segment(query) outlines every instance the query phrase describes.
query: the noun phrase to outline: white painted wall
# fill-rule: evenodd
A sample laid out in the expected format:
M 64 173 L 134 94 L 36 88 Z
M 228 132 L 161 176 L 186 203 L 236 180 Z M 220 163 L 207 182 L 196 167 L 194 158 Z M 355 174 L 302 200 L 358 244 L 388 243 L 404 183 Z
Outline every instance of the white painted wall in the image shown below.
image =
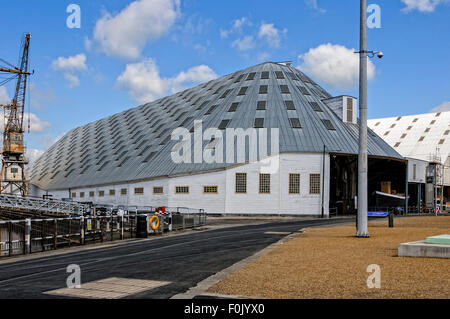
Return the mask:
M 428 164 L 428 162 L 421 160 L 411 158 L 407 158 L 408 162 L 408 182 L 413 183 L 425 183 L 426 181 L 426 171 Z M 414 178 L 414 176 L 414 165 L 416 168 L 416 173 Z
M 101 204 L 123 205 L 138 206 L 157 206 L 203 208 L 207 213 L 228 214 L 247 214 L 270 215 L 275 214 L 298 215 L 321 215 L 322 195 L 314 194 L 309 194 L 309 182 L 310 174 L 322 174 L 322 168 L 323 154 L 315 153 L 290 153 L 268 158 L 267 160 L 231 168 L 221 171 L 187 176 L 168 178 L 143 182 L 92 188 L 70 189 L 78 196 L 73 200 Z M 329 157 L 327 153 L 325 157 L 324 213 L 328 216 L 329 196 Z M 235 194 L 235 173 L 247 173 L 247 194 Z M 259 194 L 259 173 L 271 173 L 271 194 Z M 301 178 L 300 186 L 301 194 L 289 194 L 289 173 L 299 173 Z M 67 189 L 63 191 L 48 191 L 56 198 L 66 198 L 70 195 Z M 202 191 L 204 186 L 218 186 L 218 194 L 206 194 Z M 175 194 L 175 186 L 189 186 L 189 194 Z M 153 195 L 153 186 L 159 186 L 164 188 L 164 195 Z M 134 195 L 134 187 L 144 187 L 144 195 Z M 128 196 L 120 195 L 121 188 L 128 188 Z M 33 188 L 34 196 L 43 196 L 37 194 L 43 191 Z M 115 189 L 115 196 L 109 196 L 109 189 Z M 100 189 L 106 193 L 104 197 L 98 197 Z M 95 197 L 89 197 L 90 190 L 95 192 Z M 80 199 L 80 192 L 85 192 L 85 197 Z

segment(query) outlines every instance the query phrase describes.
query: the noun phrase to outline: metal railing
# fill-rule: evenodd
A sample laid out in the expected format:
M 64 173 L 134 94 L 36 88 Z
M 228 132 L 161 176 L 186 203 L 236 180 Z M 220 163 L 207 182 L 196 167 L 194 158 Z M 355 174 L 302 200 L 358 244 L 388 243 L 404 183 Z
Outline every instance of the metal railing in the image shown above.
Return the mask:
M 180 230 L 199 227 L 206 225 L 206 214 L 203 210 L 183 209 L 174 209 L 174 212 L 168 211 L 164 214 L 157 214 L 153 213 L 143 214 L 136 213 L 140 210 L 123 215 L 87 216 L 61 218 L 0 221 L 0 257 L 28 254 L 75 246 L 79 246 L 94 243 L 136 238 L 138 216 L 144 216 L 148 219 L 154 215 L 158 216 L 160 223 L 159 227 L 151 233 L 159 234 L 172 230 Z
M 87 205 L 74 202 L 62 201 L 58 200 L 46 199 L 42 199 L 30 197 L 24 197 L 4 195 L 0 195 L 0 208 L 14 209 L 48 213 L 63 213 L 81 216 L 90 211 L 90 207 Z

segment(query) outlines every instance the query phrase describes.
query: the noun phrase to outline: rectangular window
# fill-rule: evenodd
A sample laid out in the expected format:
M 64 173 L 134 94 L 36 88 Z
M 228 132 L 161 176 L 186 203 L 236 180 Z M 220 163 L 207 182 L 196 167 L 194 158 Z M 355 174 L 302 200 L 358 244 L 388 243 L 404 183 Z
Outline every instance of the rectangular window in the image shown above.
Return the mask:
M 208 115 L 212 113 L 217 106 L 218 105 L 214 105 L 211 107 L 210 108 L 205 114 L 206 115 Z
M 276 74 L 276 78 L 279 79 L 285 79 L 284 75 L 282 71 L 276 71 L 275 74 Z
M 72 198 L 76 198 L 76 193 L 72 193 Z
M 280 87 L 282 95 L 283 94 L 289 94 L 290 92 L 290 91 L 287 85 L 281 85 Z
M 396 148 L 400 146 L 401 142 L 397 142 L 394 146 Z
M 230 112 L 235 112 L 237 109 L 239 105 L 239 103 L 232 103 L 232 104 L 229 110 L 227 111 Z
M 415 181 L 416 177 L 417 166 L 415 163 L 413 166 L 413 178 Z
M 89 193 L 89 197 L 94 197 L 95 196 L 95 192 L 94 191 L 90 191 Z
M 236 173 L 235 180 L 235 192 L 239 194 L 247 193 L 247 173 Z
M 259 177 L 259 193 L 262 194 L 270 194 L 270 174 L 260 174 Z
M 285 103 L 288 111 L 289 110 L 296 110 L 294 103 L 292 100 L 289 100 L 285 101 Z
M 259 94 L 267 94 L 268 92 L 268 85 L 261 85 L 260 87 Z
M 217 194 L 218 192 L 218 186 L 205 186 L 203 187 L 204 189 L 204 193 L 210 193 Z
M 239 96 L 245 95 L 248 88 L 249 87 L 242 87 L 239 92 L 238 95 Z
M 424 140 L 425 136 L 421 136 L 419 140 L 419 142 L 422 142 Z
M 254 128 L 264 128 L 264 118 L 257 118 L 255 119 Z
M 254 80 L 256 73 L 257 72 L 252 72 L 251 74 L 250 72 L 247 78 L 246 81 Z
M 443 145 L 445 143 L 445 139 L 441 139 L 439 142 L 439 145 Z
M 310 194 L 320 194 L 321 188 L 320 174 L 310 174 Z
M 120 193 L 122 194 L 120 195 L 127 195 L 127 189 L 126 188 L 122 188 Z
M 189 186 L 176 186 L 175 189 L 175 193 L 178 194 L 188 194 L 189 192 Z
M 298 118 L 290 118 L 289 121 L 290 119 L 291 127 L 294 128 L 302 128 L 301 124 Z
M 306 87 L 301 86 L 297 87 L 299 88 L 303 95 L 310 95 L 310 93 Z
M 163 187 L 153 187 L 153 194 L 163 194 Z
M 267 71 L 265 71 L 261 73 L 261 79 L 269 79 L 269 72 Z
M 99 197 L 104 197 L 105 193 L 103 190 L 101 191 L 99 191 Z
M 336 130 L 332 124 L 332 122 L 330 120 L 326 119 L 322 119 L 322 121 L 327 129 L 330 130 Z
M 314 111 L 319 112 L 323 112 L 323 110 L 322 110 L 317 102 L 309 102 Z
M 218 128 L 219 130 L 223 130 L 226 129 L 230 121 L 231 120 L 223 120 L 220 124 Z
M 80 198 L 84 198 L 85 197 L 85 193 L 84 192 L 80 192 Z
M 289 194 L 300 194 L 300 174 L 296 173 L 293 173 L 289 174 Z
M 266 110 L 266 101 L 258 101 L 257 104 L 257 110 Z
M 109 192 L 109 196 L 115 196 L 115 189 L 110 189 Z
M 144 188 L 142 187 L 136 187 L 138 188 L 134 188 L 134 194 L 137 195 L 144 195 Z

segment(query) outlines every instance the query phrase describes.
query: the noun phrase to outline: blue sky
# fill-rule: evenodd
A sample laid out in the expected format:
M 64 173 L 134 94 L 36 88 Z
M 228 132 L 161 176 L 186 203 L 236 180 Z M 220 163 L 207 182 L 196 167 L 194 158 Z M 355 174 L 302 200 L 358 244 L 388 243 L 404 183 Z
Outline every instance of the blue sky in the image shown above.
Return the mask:
M 32 118 L 32 133 L 26 136 L 28 148 L 38 155 L 64 133 L 74 128 L 187 87 L 266 61 L 292 61 L 333 94 L 358 96 L 355 60 L 351 50 L 359 47 L 359 1 L 353 0 L 230 0 L 226 1 L 188 0 L 117 0 L 101 1 L 85 0 L 3 1 L 1 25 L 0 32 L 0 57 L 12 63 L 17 63 L 21 38 L 26 31 L 32 34 L 30 62 L 35 73 L 31 78 L 30 103 Z M 368 4 L 378 4 L 381 9 L 381 29 L 368 29 L 369 49 L 381 50 L 386 54 L 382 60 L 372 58 L 373 70 L 369 84 L 369 118 L 385 117 L 428 112 L 437 107 L 450 110 L 450 40 L 450 2 L 446 0 L 368 0 Z M 81 7 L 81 28 L 69 29 L 66 24 L 67 6 L 73 2 Z M 12 84 L 0 89 L 0 99 L 12 94 Z

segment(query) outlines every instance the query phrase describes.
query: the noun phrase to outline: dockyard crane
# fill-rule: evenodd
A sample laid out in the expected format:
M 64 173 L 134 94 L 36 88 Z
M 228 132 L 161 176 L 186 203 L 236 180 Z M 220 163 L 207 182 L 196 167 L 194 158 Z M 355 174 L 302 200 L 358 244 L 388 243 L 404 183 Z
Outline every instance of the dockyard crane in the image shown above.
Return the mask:
M 13 79 L 17 79 L 14 97 L 9 104 L 3 106 L 4 114 L 4 127 L 3 138 L 2 161 L 2 166 L 0 178 L 0 194 L 28 196 L 28 181 L 26 177 L 25 166 L 28 162 L 25 157 L 24 136 L 24 130 L 23 126 L 27 80 L 28 76 L 32 74 L 28 70 L 30 41 L 31 35 L 26 33 L 22 45 L 22 54 L 20 58 L 20 66 L 16 67 L 2 59 L 0 61 L 8 65 L 10 67 L 0 67 L 0 71 L 13 75 L 0 83 L 2 85 Z

